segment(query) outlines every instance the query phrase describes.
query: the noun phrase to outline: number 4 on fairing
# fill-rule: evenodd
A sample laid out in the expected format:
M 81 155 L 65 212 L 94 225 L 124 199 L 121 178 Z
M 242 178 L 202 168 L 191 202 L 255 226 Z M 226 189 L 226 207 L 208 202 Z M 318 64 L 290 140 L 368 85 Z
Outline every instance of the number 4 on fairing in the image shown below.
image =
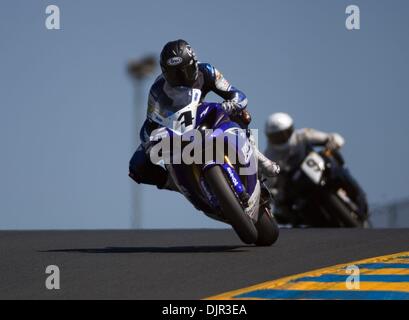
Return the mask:
M 193 119 L 194 119 L 192 115 L 192 111 L 191 110 L 187 110 L 181 114 L 180 115 L 177 120 L 180 124 L 181 126 L 188 127 L 192 125 L 193 123 Z M 183 122 L 182 120 L 183 118 Z

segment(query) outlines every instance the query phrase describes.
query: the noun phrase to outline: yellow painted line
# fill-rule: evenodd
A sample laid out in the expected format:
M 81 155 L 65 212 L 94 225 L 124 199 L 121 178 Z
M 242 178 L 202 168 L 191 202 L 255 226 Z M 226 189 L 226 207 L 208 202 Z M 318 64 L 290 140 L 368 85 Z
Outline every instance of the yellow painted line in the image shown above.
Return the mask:
M 292 290 L 348 290 L 345 282 L 310 282 L 289 282 L 279 287 L 272 287 L 270 286 L 262 289 L 269 289 Z M 360 286 L 359 290 L 371 290 L 394 291 L 409 291 L 409 282 L 397 282 L 393 283 L 377 282 L 364 282 L 360 282 Z
M 369 269 L 361 267 L 360 270 L 360 274 L 363 275 L 388 275 L 392 274 L 401 275 L 409 275 L 409 269 L 383 268 L 385 269 Z M 346 275 L 345 269 L 343 268 L 338 268 L 340 269 L 335 269 L 330 272 L 326 272 L 322 274 L 329 274 L 327 273 L 341 275 Z M 358 263 L 356 263 L 351 263 L 347 265 L 356 264 Z M 401 263 L 403 262 L 399 262 L 397 263 Z
M 352 265 L 383 263 L 389 263 L 393 265 L 396 263 L 407 264 L 408 268 L 394 268 L 374 269 L 360 268 L 360 275 L 408 275 L 409 273 L 409 259 L 403 259 L 399 257 L 405 256 L 409 257 L 409 251 L 383 256 L 376 257 L 340 264 L 311 271 L 282 278 L 276 280 L 268 281 L 244 288 L 239 289 L 216 295 L 205 298 L 207 300 L 227 300 L 234 299 L 235 296 L 258 290 L 274 289 L 279 290 L 347 290 L 345 282 L 292 282 L 297 279 L 305 277 L 316 277 L 328 274 L 347 275 L 345 268 Z M 366 282 L 360 281 L 360 290 L 373 290 L 400 291 L 409 292 L 409 282 Z
M 374 270 L 370 269 L 360 268 L 360 274 L 363 275 L 389 275 L 393 274 L 400 275 L 409 275 L 409 269 L 389 269 L 389 268 Z M 341 274 L 345 274 L 345 272 L 344 270 L 340 270 L 339 273 Z

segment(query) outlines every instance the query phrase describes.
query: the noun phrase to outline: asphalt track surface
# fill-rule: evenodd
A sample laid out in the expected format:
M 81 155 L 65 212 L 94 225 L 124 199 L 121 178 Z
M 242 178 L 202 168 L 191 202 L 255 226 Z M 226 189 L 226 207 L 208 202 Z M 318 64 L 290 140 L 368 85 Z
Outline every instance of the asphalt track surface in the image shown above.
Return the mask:
M 0 299 L 199 299 L 266 281 L 336 264 L 409 250 L 409 229 L 309 229 L 297 230 L 283 229 L 276 244 L 271 247 L 256 247 L 243 245 L 232 230 L 163 230 L 123 231 L 0 231 Z M 56 265 L 60 268 L 61 286 L 60 290 L 47 290 L 45 286 L 46 277 L 45 270 L 47 265 Z

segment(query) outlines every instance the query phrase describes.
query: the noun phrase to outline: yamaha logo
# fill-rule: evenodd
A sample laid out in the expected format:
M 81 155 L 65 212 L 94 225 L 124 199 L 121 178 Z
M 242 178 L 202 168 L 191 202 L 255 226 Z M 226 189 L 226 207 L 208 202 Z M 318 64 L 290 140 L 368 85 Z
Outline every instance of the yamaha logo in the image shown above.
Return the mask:
M 180 64 L 181 62 L 182 64 L 183 59 L 180 57 L 172 57 L 167 60 L 167 64 L 170 66 L 175 66 Z

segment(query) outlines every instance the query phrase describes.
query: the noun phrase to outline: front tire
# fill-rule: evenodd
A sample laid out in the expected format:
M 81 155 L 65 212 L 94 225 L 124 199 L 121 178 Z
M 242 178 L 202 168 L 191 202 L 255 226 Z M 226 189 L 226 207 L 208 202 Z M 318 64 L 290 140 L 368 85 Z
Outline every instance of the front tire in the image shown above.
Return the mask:
M 252 244 L 256 242 L 258 233 L 257 230 L 250 217 L 246 215 L 238 200 L 232 190 L 222 170 L 219 166 L 216 165 L 204 171 L 204 176 L 206 181 L 219 203 L 222 213 L 231 225 L 241 240 L 247 244 Z
M 279 234 L 279 229 L 276 221 L 274 217 L 268 212 L 266 208 L 262 208 L 259 218 L 255 226 L 257 230 L 258 234 L 257 241 L 254 243 L 258 246 L 270 246 L 275 243 L 278 238 Z
M 351 209 L 336 195 L 329 192 L 326 196 L 326 207 L 328 210 L 330 215 L 334 215 L 343 225 L 344 227 L 353 228 L 363 228 L 363 223 L 359 219 L 355 218 L 351 212 Z

